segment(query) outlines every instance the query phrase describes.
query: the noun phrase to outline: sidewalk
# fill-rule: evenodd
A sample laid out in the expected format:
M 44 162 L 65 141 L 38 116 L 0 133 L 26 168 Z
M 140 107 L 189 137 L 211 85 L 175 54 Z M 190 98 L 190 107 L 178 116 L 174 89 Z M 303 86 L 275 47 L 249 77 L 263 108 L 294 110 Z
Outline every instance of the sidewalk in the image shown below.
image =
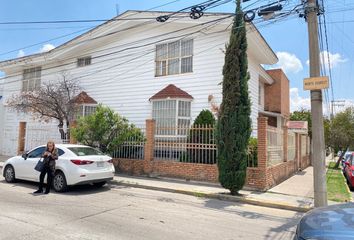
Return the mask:
M 313 208 L 313 198 L 293 195 L 289 195 L 279 192 L 264 192 L 241 190 L 239 196 L 232 196 L 228 194 L 228 191 L 217 184 L 212 184 L 196 182 L 192 181 L 188 182 L 180 180 L 161 178 L 147 178 L 131 176 L 123 176 L 119 175 L 114 178 L 113 184 L 116 184 L 139 188 L 162 191 L 185 194 L 200 197 L 212 198 L 222 200 L 245 203 L 246 204 L 250 204 L 267 207 L 277 208 L 296 211 L 305 212 Z M 301 186 L 301 183 L 297 184 Z M 308 171 L 310 174 L 311 170 Z

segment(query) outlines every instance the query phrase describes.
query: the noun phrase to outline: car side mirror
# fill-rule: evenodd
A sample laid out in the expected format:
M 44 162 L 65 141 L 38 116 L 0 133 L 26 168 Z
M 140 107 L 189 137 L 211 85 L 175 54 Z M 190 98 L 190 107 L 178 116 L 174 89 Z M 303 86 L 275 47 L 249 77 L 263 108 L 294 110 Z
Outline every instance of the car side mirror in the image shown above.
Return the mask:
M 22 158 L 24 158 L 26 160 L 28 156 L 28 152 L 26 152 L 22 154 Z

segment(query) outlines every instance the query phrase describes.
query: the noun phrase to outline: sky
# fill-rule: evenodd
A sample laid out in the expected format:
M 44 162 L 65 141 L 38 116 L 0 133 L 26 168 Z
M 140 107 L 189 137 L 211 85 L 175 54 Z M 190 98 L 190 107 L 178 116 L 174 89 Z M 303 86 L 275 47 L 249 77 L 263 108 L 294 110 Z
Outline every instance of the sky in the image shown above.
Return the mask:
M 0 60 L 9 59 L 49 50 L 99 24 L 98 22 L 90 23 L 12 25 L 1 24 L 5 22 L 32 21 L 72 20 L 109 19 L 116 16 L 118 12 L 122 13 L 127 10 L 145 10 L 168 3 L 174 0 L 62 0 L 1 0 L 0 4 Z M 328 91 L 328 100 L 345 100 L 345 106 L 354 105 L 352 70 L 354 66 L 354 0 L 324 0 L 329 51 L 322 52 L 325 65 L 328 66 L 328 58 L 330 59 L 333 85 Z M 310 105 L 309 91 L 303 91 L 303 79 L 309 76 L 308 57 L 308 42 L 307 25 L 304 19 L 295 15 L 275 23 L 265 24 L 265 22 L 256 25 L 279 59 L 278 65 L 265 68 L 283 68 L 290 81 L 291 111 L 298 110 L 302 108 L 309 109 Z M 153 10 L 177 11 L 185 7 L 205 1 L 206 0 L 175 0 L 175 2 Z M 232 1 L 209 11 L 218 12 L 235 12 L 235 3 Z M 246 10 L 275 0 L 250 0 L 242 4 Z M 285 3 L 292 7 L 301 2 L 301 0 L 289 0 Z M 330 110 L 325 100 L 324 112 L 327 116 Z M 251 4 L 255 5 L 247 8 Z M 335 112 L 341 110 L 337 108 Z

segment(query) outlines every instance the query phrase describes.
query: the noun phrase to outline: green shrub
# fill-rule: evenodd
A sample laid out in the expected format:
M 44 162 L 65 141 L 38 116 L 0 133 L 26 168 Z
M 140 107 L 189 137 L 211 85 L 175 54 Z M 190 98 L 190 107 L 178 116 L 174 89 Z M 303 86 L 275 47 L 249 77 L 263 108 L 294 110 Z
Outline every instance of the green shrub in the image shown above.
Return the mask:
M 251 137 L 249 141 L 248 150 L 248 166 L 251 167 L 257 167 L 258 165 L 258 139 L 253 137 Z
M 108 107 L 103 106 L 99 105 L 94 113 L 91 115 L 79 118 L 77 122 L 77 126 L 71 130 L 71 134 L 81 143 L 94 147 L 98 147 L 102 151 L 106 153 L 111 153 L 125 142 L 133 139 L 138 142 L 144 140 L 144 136 L 140 129 L 136 128 L 133 124 L 129 124 L 128 120 L 117 113 L 113 110 Z
M 194 122 L 192 128 L 189 132 L 187 141 L 188 143 L 203 144 L 214 144 L 214 130 L 201 130 L 204 128 L 214 128 L 216 120 L 214 116 L 211 111 L 207 110 L 202 110 L 197 117 Z M 208 149 L 196 149 L 187 147 L 187 152 L 180 155 L 180 162 L 202 163 L 215 164 L 216 162 L 216 150 Z M 194 129 L 199 127 L 201 129 Z

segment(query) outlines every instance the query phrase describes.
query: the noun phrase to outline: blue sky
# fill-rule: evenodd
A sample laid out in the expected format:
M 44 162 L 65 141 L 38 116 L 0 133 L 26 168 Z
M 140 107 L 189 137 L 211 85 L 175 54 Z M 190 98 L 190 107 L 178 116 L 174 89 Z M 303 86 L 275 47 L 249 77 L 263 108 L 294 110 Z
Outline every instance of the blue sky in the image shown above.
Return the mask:
M 144 10 L 173 1 L 170 0 L 68 0 L 2 0 L 0 7 L 0 22 L 13 21 L 75 20 L 90 19 L 110 19 L 116 15 L 116 5 L 119 4 L 119 9 L 121 13 L 127 10 Z M 292 17 L 287 20 L 264 27 L 260 26 L 259 30 L 272 48 L 277 53 L 280 60 L 278 66 L 284 69 L 291 83 L 292 110 L 302 107 L 309 107 L 309 93 L 302 90 L 302 79 L 308 76 L 309 69 L 307 63 L 308 57 L 307 26 L 303 18 Z M 352 0 L 324 0 L 327 11 L 326 17 L 328 28 L 329 55 L 332 65 L 334 99 L 346 99 L 348 105 L 353 104 L 354 100 L 352 92 L 352 76 L 351 71 L 354 66 L 354 24 L 353 20 L 354 4 Z M 69 24 L 13 25 L 0 25 L 0 60 L 8 59 L 41 51 L 45 48 L 50 49 L 51 45 L 57 46 L 99 23 L 71 23 Z M 190 5 L 202 2 L 204 0 L 181 0 L 155 10 L 162 10 L 175 11 Z M 211 10 L 219 12 L 234 12 L 235 4 L 231 2 Z M 46 42 L 43 42 L 67 34 L 72 34 L 66 37 Z M 300 3 L 300 0 L 289 0 L 289 4 Z M 242 6 L 246 6 L 257 1 L 251 0 Z M 42 43 L 29 48 L 23 47 L 37 43 Z M 262 3 L 270 2 L 267 0 L 257 0 Z M 329 96 L 331 101 L 331 89 Z M 3 54 L 10 51 L 13 53 Z

